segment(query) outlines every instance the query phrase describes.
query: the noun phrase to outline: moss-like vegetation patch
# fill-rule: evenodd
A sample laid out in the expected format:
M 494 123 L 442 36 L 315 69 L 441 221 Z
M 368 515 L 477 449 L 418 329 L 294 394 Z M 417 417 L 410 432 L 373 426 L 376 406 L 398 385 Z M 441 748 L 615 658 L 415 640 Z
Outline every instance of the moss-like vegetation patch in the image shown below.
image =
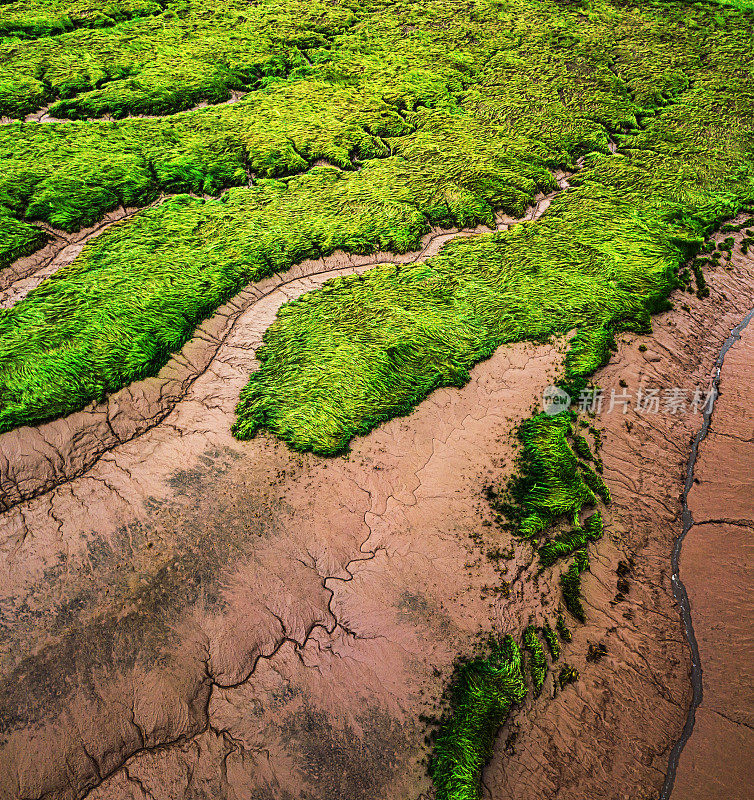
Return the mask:
M 522 538 L 539 537 L 557 517 L 568 516 L 578 531 L 578 514 L 584 506 L 592 505 L 597 501 L 594 492 L 585 479 L 585 465 L 579 462 L 569 442 L 575 418 L 574 412 L 564 412 L 553 417 L 543 413 L 523 421 L 518 432 L 522 445 L 517 474 L 509 486 L 512 503 L 502 504 L 500 509 L 514 522 L 516 535 Z M 543 564 L 548 567 L 550 554 L 545 544 Z M 554 556 L 556 546 L 552 545 L 549 549 Z
M 561 639 L 565 642 L 570 642 L 572 639 L 572 634 L 568 627 L 564 617 L 562 614 L 559 614 L 556 621 L 556 627 L 559 635 Z
M 552 662 L 557 661 L 560 655 L 560 643 L 555 632 L 549 623 L 545 623 L 542 629 L 542 634 L 548 646 L 551 656 Z
M 558 682 L 561 689 L 565 688 L 566 685 L 576 682 L 579 677 L 579 673 L 577 669 L 566 664 L 560 671 L 558 678 Z
M 0 208 L 0 269 L 16 260 L 37 250 L 48 238 L 45 232 L 39 228 L 21 221 L 6 213 Z
M 501 644 L 491 643 L 491 653 L 485 658 L 477 658 L 458 667 L 451 690 L 451 713 L 443 723 L 437 738 L 435 753 L 430 769 L 436 786 L 438 800 L 477 800 L 480 796 L 481 770 L 491 756 L 493 743 L 498 730 L 512 706 L 522 701 L 528 691 L 523 675 L 521 653 L 513 638 L 507 635 Z

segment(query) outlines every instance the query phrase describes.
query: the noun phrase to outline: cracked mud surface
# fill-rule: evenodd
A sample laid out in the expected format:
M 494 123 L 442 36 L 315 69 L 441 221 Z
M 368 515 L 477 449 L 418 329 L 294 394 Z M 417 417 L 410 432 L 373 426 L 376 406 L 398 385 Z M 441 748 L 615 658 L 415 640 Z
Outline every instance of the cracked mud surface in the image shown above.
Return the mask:
M 518 632 L 531 617 L 540 624 L 558 604 L 557 573 L 538 576 L 526 544 L 507 565 L 512 595 L 506 597 L 484 550 L 510 541 L 491 525 L 481 486 L 513 471 L 512 426 L 527 416 L 560 365 L 563 344 L 506 346 L 474 369 L 466 388 L 438 390 L 408 417 L 391 421 L 355 443 L 349 457 L 327 460 L 292 453 L 271 437 L 240 443 L 229 435 L 235 403 L 255 364 L 254 352 L 281 303 L 340 273 L 396 257 L 378 253 L 378 257 L 308 262 L 246 290 L 209 320 L 158 376 L 125 388 L 105 404 L 45 425 L 0 435 L 1 516 L 0 797 L 173 798 L 421 798 L 430 792 L 421 714 L 433 714 L 457 654 L 468 653 L 489 630 Z M 669 552 L 680 521 L 678 496 L 697 418 L 629 413 L 603 415 L 605 478 L 614 497 L 605 538 L 593 548 L 591 572 L 583 576 L 588 625 L 576 626 L 565 656 L 582 678 L 552 699 L 552 670 L 541 697 L 518 710 L 503 728 L 484 781 L 486 796 L 497 798 L 650 798 L 662 782 L 669 748 L 681 727 L 689 697 L 687 653 L 671 592 Z M 721 343 L 754 300 L 754 262 L 736 256 L 734 271 L 710 275 L 711 299 L 678 298 L 692 307 L 658 316 L 645 354 L 628 335 L 596 381 L 603 386 L 703 386 Z M 633 558 L 629 592 L 617 598 L 616 565 Z M 605 642 L 609 654 L 599 663 L 586 664 L 587 643 Z M 429 256 L 453 233 L 442 233 L 427 242 Z

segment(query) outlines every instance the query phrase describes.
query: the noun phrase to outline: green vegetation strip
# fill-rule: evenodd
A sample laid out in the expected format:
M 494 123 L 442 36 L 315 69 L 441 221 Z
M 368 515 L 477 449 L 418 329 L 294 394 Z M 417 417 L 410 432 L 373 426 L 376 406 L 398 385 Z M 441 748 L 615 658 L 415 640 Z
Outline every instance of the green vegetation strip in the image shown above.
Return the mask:
M 542 634 L 548 646 L 551 656 L 552 662 L 557 661 L 560 655 L 560 644 L 556 634 L 548 622 L 542 627 Z
M 572 634 L 568 627 L 564 617 L 562 614 L 559 614 L 556 623 L 556 627 L 559 635 L 561 639 L 565 642 L 570 642 L 572 639 Z
M 507 635 L 501 644 L 492 641 L 491 654 L 486 658 L 477 658 L 458 667 L 451 690 L 452 715 L 445 720 L 437 739 L 435 753 L 430 770 L 437 789 L 437 799 L 476 800 L 480 797 L 480 784 L 481 770 L 491 755 L 493 743 L 498 730 L 512 706 L 522 701 L 527 691 L 522 669 L 521 651 L 512 638 Z
M 0 36 L 6 37 L 35 38 L 58 35 L 79 28 L 105 28 L 127 19 L 149 16 L 159 14 L 166 4 L 160 0 L 17 0 L 0 0 Z
M 572 435 L 575 412 L 563 412 L 552 417 L 542 412 L 522 422 L 518 432 L 522 445 L 518 466 L 518 473 L 509 486 L 512 503 L 499 504 L 498 509 L 515 523 L 515 534 L 521 538 L 539 537 L 558 517 L 569 515 L 575 531 L 579 530 L 579 513 L 583 507 L 596 503 L 595 490 L 607 497 L 603 482 L 583 462 L 579 462 L 569 442 Z M 547 542 L 539 553 L 544 567 L 554 563 L 556 555 L 565 551 L 566 543 L 565 537 L 560 543 Z M 579 533 L 574 532 L 571 537 L 579 537 Z
M 581 598 L 581 573 L 589 569 L 589 559 L 585 548 L 576 552 L 574 559 L 566 572 L 561 575 L 560 581 L 562 589 L 564 603 L 568 611 L 579 621 L 585 623 L 586 617 Z
M 6 213 L 0 208 L 0 270 L 17 259 L 33 252 L 39 248 L 47 239 L 46 233 L 41 229 L 18 220 Z

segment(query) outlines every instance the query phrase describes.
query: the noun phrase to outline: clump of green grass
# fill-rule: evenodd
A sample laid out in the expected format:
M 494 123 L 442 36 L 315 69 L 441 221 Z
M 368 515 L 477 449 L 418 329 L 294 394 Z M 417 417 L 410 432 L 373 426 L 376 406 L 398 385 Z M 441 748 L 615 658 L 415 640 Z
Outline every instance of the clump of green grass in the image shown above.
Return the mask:
M 578 680 L 579 676 L 578 670 L 573 667 L 568 665 L 564 665 L 559 674 L 558 681 L 560 687 L 562 690 L 565 686 Z
M 489 657 L 475 659 L 458 667 L 451 690 L 451 713 L 442 724 L 436 742 L 435 752 L 430 769 L 437 791 L 437 800 L 477 800 L 480 796 L 480 785 L 482 769 L 491 756 L 493 743 L 498 730 L 512 706 L 522 701 L 527 691 L 522 669 L 521 652 L 512 637 L 506 636 L 501 644 L 493 643 Z
M 519 429 L 519 437 L 523 445 L 519 466 L 519 474 L 510 487 L 516 505 L 507 510 L 511 517 L 518 522 L 517 535 L 527 539 L 539 535 L 556 519 L 563 514 L 570 514 L 575 525 L 578 525 L 578 511 L 585 505 L 595 503 L 595 496 L 583 479 L 576 456 L 570 446 L 567 437 L 572 433 L 575 416 L 571 411 L 554 416 L 540 414 L 524 421 Z
M 611 496 L 608 488 L 601 477 L 594 471 L 584 463 L 580 463 L 579 467 L 583 481 L 591 490 L 594 494 L 600 498 L 603 503 L 607 505 L 611 502 Z
M 601 660 L 607 653 L 607 646 L 603 643 L 589 643 L 586 659 L 589 662 L 596 662 Z
M 575 434 L 572 438 L 572 447 L 577 456 L 585 461 L 589 461 L 593 460 L 593 455 L 586 439 L 582 434 Z
M 529 668 L 535 695 L 539 695 L 541 691 L 547 672 L 547 663 L 543 648 L 535 630 L 534 626 L 530 625 L 525 630 L 523 636 L 523 644 L 528 653 Z
M 127 19 L 159 14 L 163 9 L 164 3 L 153 0 L 4 0 L 0 5 L 0 36 L 29 39 L 53 36 L 69 32 L 77 28 L 105 28 Z
M 543 543 L 540 547 L 538 552 L 541 566 L 545 568 L 552 566 L 557 560 L 585 547 L 590 542 L 596 541 L 602 536 L 603 530 L 601 513 L 597 511 L 584 522 L 583 526 L 559 533 L 553 538 Z
M 582 549 L 576 552 L 574 559 L 566 572 L 562 574 L 560 580 L 564 603 L 568 611 L 579 621 L 585 623 L 586 617 L 581 598 L 581 573 L 589 568 L 589 562 L 586 550 Z
M 543 636 L 548 646 L 551 656 L 553 662 L 558 660 L 561 650 L 559 641 L 555 632 L 548 622 L 543 625 L 542 632 Z
M 698 298 L 702 299 L 709 296 L 709 291 L 704 274 L 702 266 L 703 259 L 695 259 L 692 263 L 692 270 L 694 275 L 696 286 L 696 293 Z M 715 256 L 720 257 L 716 252 Z

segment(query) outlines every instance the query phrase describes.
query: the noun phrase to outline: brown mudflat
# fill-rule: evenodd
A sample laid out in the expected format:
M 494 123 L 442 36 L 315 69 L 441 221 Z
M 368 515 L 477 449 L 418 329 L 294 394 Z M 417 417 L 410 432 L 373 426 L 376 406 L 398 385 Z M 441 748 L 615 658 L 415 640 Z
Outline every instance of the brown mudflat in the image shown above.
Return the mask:
M 563 343 L 506 346 L 474 369 L 467 387 L 437 391 L 408 417 L 391 421 L 355 443 L 349 456 L 330 460 L 294 454 L 269 436 L 239 443 L 229 435 L 238 395 L 255 365 L 254 350 L 280 304 L 338 273 L 368 267 L 343 257 L 341 262 L 306 264 L 244 292 L 210 321 L 158 377 L 132 385 L 105 404 L 53 423 L 0 435 L 0 477 L 6 509 L 0 516 L 0 598 L 4 623 L 0 653 L 0 797 L 119 798 L 223 797 L 265 800 L 428 797 L 424 715 L 433 715 L 457 655 L 469 653 L 490 630 L 518 633 L 525 624 L 552 618 L 560 601 L 557 570 L 542 572 L 525 543 L 504 566 L 509 594 L 486 553 L 513 544 L 492 522 L 482 488 L 511 474 L 515 447 L 509 431 L 529 413 L 561 363 Z M 614 497 L 605 537 L 592 549 L 592 569 L 584 578 L 588 624 L 571 623 L 575 638 L 560 657 L 580 669 L 580 681 L 555 694 L 551 672 L 540 699 L 528 701 L 505 725 L 484 780 L 485 796 L 497 798 L 655 798 L 663 779 L 668 750 L 681 729 L 689 699 L 687 654 L 670 588 L 670 547 L 680 525 L 678 498 L 698 416 L 642 415 L 631 410 L 594 419 L 605 430 L 604 475 Z M 628 335 L 597 380 L 603 386 L 673 385 L 691 389 L 703 383 L 729 329 L 754 302 L 754 262 L 737 257 L 735 269 L 711 275 L 712 298 L 660 316 L 642 354 Z M 605 643 L 608 655 L 596 663 L 585 660 L 589 643 Z M 628 564 L 627 591 L 618 591 L 616 569 Z
M 703 701 L 696 713 L 695 729 L 681 756 L 673 799 L 678 800 L 748 800 L 752 793 L 754 738 L 754 601 L 751 594 L 754 583 L 754 372 L 754 329 L 750 325 L 727 353 L 721 374 L 720 389 L 707 438 L 702 442 L 695 470 L 697 480 L 687 500 L 695 521 L 684 542 L 680 567 L 681 577 L 687 587 L 703 671 Z

